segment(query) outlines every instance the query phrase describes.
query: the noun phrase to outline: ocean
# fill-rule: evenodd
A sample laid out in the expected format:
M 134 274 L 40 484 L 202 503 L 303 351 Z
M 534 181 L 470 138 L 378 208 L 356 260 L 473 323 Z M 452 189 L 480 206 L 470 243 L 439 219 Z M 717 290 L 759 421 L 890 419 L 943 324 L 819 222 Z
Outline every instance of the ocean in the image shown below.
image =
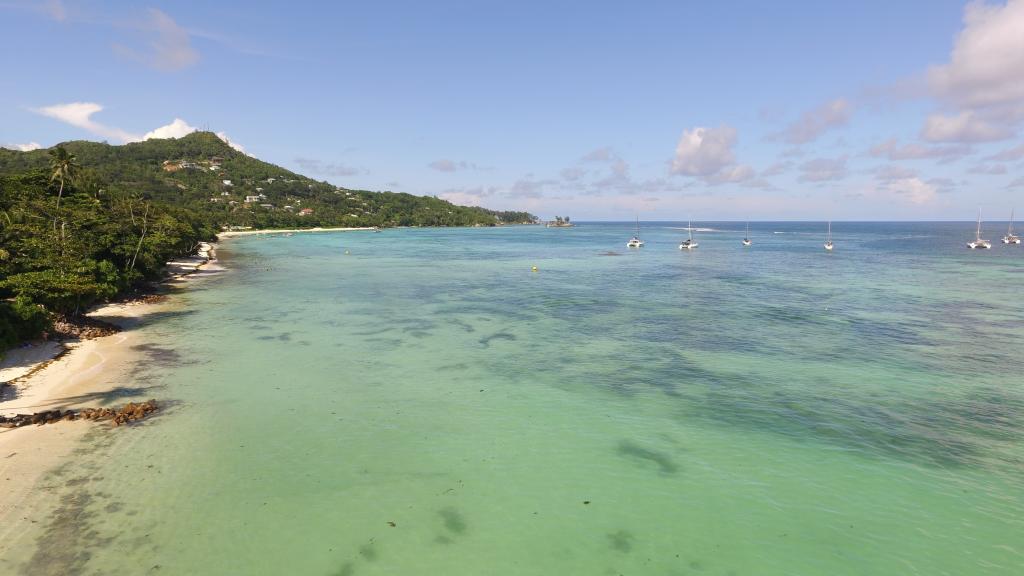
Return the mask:
M 975 223 L 832 223 L 835 253 L 824 252 L 825 223 L 750 223 L 751 247 L 741 247 L 745 223 L 695 223 L 698 250 L 678 251 L 686 223 L 640 222 L 644 249 L 626 249 L 634 223 L 578 223 L 576 228 L 412 229 L 231 239 L 219 251 L 228 270 L 175 295 L 172 310 L 145 319 L 139 363 L 116 375 L 124 398 L 156 398 L 168 408 L 139 426 L 111 431 L 99 426 L 52 476 L 53 507 L 21 536 L 25 557 L 7 564 L 27 574 L 557 575 L 1020 575 L 1024 567 L 1024 247 L 999 244 L 1005 224 L 987 224 L 991 251 L 969 251 Z

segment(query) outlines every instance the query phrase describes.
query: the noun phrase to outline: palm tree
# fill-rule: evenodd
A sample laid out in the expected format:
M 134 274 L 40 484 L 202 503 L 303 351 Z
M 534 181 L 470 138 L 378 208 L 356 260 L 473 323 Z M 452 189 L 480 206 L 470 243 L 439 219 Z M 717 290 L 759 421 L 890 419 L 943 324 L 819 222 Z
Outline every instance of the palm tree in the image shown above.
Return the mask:
M 69 153 L 63 146 L 57 146 L 49 151 L 51 170 L 51 176 L 50 181 L 59 180 L 60 184 L 54 220 L 54 228 L 55 230 L 59 210 L 59 206 L 64 186 L 66 182 L 73 182 L 77 177 L 81 167 L 77 162 L 76 156 Z

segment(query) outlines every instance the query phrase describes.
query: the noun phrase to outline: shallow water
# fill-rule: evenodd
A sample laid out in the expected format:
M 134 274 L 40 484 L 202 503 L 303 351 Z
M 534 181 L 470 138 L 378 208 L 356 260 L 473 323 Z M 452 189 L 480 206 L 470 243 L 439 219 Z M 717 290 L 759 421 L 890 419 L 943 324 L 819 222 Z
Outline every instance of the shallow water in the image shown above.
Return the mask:
M 58 474 L 57 509 L 26 534 L 25 558 L 9 558 L 4 565 L 26 573 L 293 574 L 706 574 L 710 575 L 841 574 L 1024 574 L 1024 265 L 1024 249 L 997 245 L 990 252 L 968 252 L 972 223 L 834 224 L 836 253 L 823 253 L 821 223 L 752 223 L 753 247 L 741 248 L 742 224 L 700 223 L 697 252 L 678 251 L 681 223 L 642 224 L 645 249 L 625 249 L 632 224 L 583 224 L 575 228 L 436 229 L 233 239 L 222 254 L 230 271 L 179 296 L 182 310 L 147 322 L 145 356 L 128 383 L 170 404 L 170 409 L 144 425 L 111 434 L 97 433 Z

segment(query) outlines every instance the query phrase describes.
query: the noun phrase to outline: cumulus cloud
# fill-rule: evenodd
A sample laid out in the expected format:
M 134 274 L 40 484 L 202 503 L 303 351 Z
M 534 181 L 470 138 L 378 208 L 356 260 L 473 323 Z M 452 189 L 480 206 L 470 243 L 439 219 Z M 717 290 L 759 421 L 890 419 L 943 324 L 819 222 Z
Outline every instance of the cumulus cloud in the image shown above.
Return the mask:
M 889 139 L 872 147 L 868 152 L 871 156 L 883 158 L 893 161 L 917 159 L 934 159 L 947 162 L 953 161 L 973 153 L 973 149 L 966 145 L 924 145 L 916 143 L 909 143 L 900 145 L 896 139 Z
M 847 124 L 852 112 L 850 104 L 844 99 L 840 98 L 826 103 L 817 108 L 805 112 L 794 122 L 778 135 L 787 143 L 797 145 L 804 144 L 815 140 L 824 133 L 830 130 Z
M 33 141 L 28 143 L 18 144 L 19 143 L 4 144 L 0 145 L 0 148 L 4 148 L 12 150 L 17 150 L 25 152 L 30 151 L 37 150 L 43 147 L 38 143 Z
M 141 140 L 173 138 L 179 138 L 200 130 L 190 125 L 185 121 L 179 118 L 175 118 L 171 123 L 157 128 L 145 134 Z M 223 141 L 236 150 L 244 154 L 248 154 L 243 146 L 235 142 L 231 141 L 225 132 L 217 132 L 216 135 Z
M 981 114 L 972 110 L 964 110 L 956 114 L 951 115 L 941 114 L 933 114 L 928 117 L 922 132 L 922 138 L 934 142 L 984 142 L 1002 140 L 1012 136 L 1013 132 L 1006 124 L 987 119 Z
M 101 111 L 105 108 L 100 104 L 88 102 L 75 102 L 32 109 L 33 112 L 55 119 L 85 130 L 95 135 L 108 139 L 116 140 L 122 143 L 135 142 L 157 138 L 178 138 L 199 130 L 180 118 L 176 118 L 170 123 L 140 135 L 115 127 L 100 123 L 92 119 L 93 115 Z M 247 153 L 243 146 L 230 140 L 225 132 L 216 132 L 217 136 L 231 147 L 243 153 Z
M 928 73 L 928 83 L 938 96 L 960 107 L 977 108 L 1010 104 L 1017 105 L 1024 101 L 1024 36 L 1024 0 L 1009 0 L 1005 5 L 991 5 L 977 1 L 967 4 L 963 17 L 964 27 L 954 44 L 949 63 L 931 68 Z
M 843 179 L 847 175 L 846 156 L 836 158 L 816 158 L 803 163 L 799 167 L 800 173 L 799 180 L 806 182 L 823 182 Z
M 146 133 L 143 138 L 144 140 L 153 139 L 179 138 L 199 130 L 195 127 L 191 126 L 186 122 L 180 118 L 176 118 L 169 124 L 165 125 Z
M 143 49 L 130 47 L 119 44 L 114 46 L 116 52 L 127 58 L 141 62 L 158 70 L 173 71 L 184 69 L 198 62 L 200 53 L 192 47 L 189 33 L 165 13 L 153 7 L 147 11 L 147 16 L 135 25 L 148 39 L 147 46 Z
M 92 119 L 93 115 L 103 110 L 103 106 L 96 103 L 86 102 L 75 102 L 64 104 L 60 104 L 34 109 L 33 112 L 58 120 L 85 130 L 100 137 L 116 140 L 123 143 L 141 140 L 139 136 L 126 131 L 97 122 Z
M 937 188 L 934 184 L 924 181 L 917 177 L 911 177 L 894 180 L 888 183 L 888 190 L 895 194 L 903 197 L 910 202 L 916 204 L 926 204 L 931 202 L 935 199 L 937 192 Z
M 684 131 L 677 145 L 670 169 L 671 173 L 678 175 L 698 177 L 710 184 L 717 184 L 731 182 L 739 182 L 754 177 L 754 172 L 749 166 L 737 165 L 733 149 L 737 140 L 737 132 L 735 128 L 723 125 L 717 128 L 698 127 Z
M 998 140 L 1009 137 L 1024 117 L 1024 36 L 1024 0 L 1009 0 L 1003 5 L 990 5 L 976 0 L 965 7 L 962 29 L 955 41 L 948 63 L 929 68 L 926 81 L 932 94 L 945 106 L 948 112 L 930 116 L 921 134 L 933 141 L 961 141 L 972 142 Z

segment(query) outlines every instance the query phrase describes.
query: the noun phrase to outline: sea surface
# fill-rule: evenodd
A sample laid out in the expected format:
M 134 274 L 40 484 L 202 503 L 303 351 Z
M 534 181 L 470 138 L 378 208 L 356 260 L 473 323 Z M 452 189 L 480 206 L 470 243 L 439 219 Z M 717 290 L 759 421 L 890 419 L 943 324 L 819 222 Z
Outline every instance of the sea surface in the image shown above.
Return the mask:
M 174 309 L 146 319 L 141 362 L 117 377 L 122 397 L 155 397 L 169 408 L 128 430 L 91 432 L 76 454 L 48 477 L 54 500 L 21 535 L 24 557 L 3 559 L 0 571 L 28 574 L 572 575 L 1024 575 L 1024 247 L 995 244 L 991 251 L 967 251 L 975 223 L 833 223 L 835 253 L 824 253 L 825 223 L 751 223 L 752 247 L 742 248 L 743 223 L 694 223 L 698 250 L 678 251 L 686 223 L 639 223 L 646 247 L 628 250 L 634 223 L 580 223 L 576 228 L 416 229 L 236 238 L 224 243 L 221 258 L 229 270 L 175 296 Z M 987 237 L 998 243 L 1005 225 L 989 224 Z

